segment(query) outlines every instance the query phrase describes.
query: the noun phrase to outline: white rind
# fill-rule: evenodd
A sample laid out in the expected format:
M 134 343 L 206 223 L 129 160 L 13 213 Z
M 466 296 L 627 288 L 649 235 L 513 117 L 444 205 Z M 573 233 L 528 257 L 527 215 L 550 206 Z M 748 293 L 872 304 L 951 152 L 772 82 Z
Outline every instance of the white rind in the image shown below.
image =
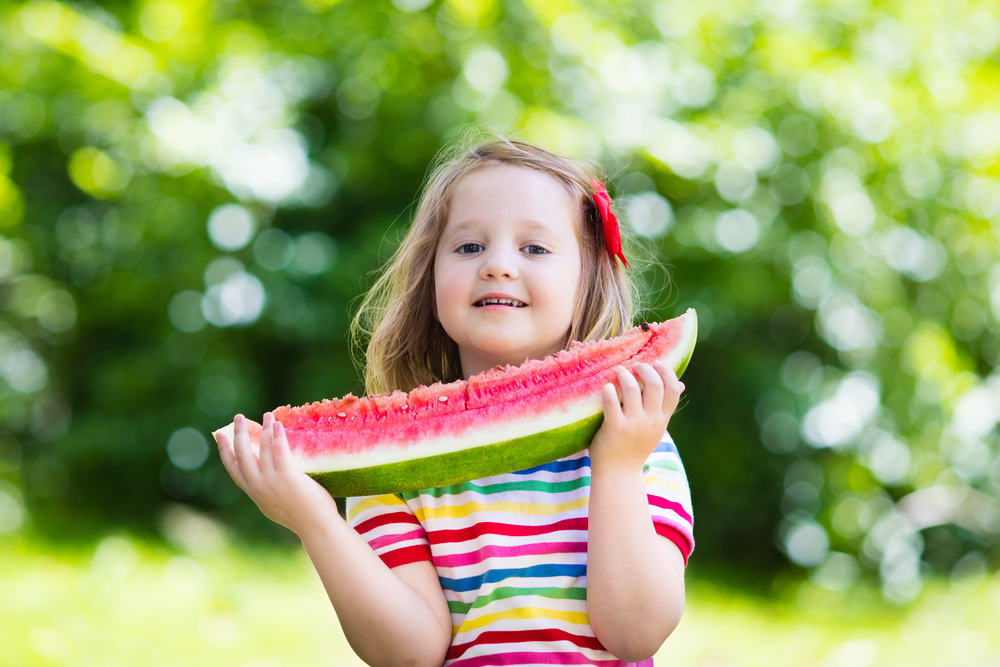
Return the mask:
M 378 447 L 366 452 L 325 456 L 298 457 L 293 450 L 293 457 L 300 469 L 308 473 L 328 472 L 366 468 L 453 453 L 515 439 L 567 426 L 601 412 L 601 396 L 589 397 L 566 406 L 556 408 L 542 415 L 535 414 L 501 424 L 491 423 L 487 429 L 480 428 L 470 429 L 458 435 L 423 439 L 418 446 L 392 446 Z M 445 415 L 443 419 L 454 418 L 454 415 Z
M 598 393 L 566 405 L 557 406 L 541 416 L 537 413 L 504 423 L 490 423 L 487 429 L 471 428 L 458 435 L 424 439 L 418 446 L 390 446 L 374 448 L 365 452 L 327 456 L 299 457 L 294 450 L 292 454 L 301 470 L 308 473 L 319 473 L 366 468 L 453 453 L 515 439 L 567 426 L 602 412 L 601 397 Z M 675 368 L 690 352 L 697 338 L 697 317 L 694 309 L 688 309 L 684 322 L 685 326 L 677 343 L 660 361 L 669 368 Z M 456 415 L 452 414 L 442 418 L 454 419 Z M 229 429 L 231 439 L 232 424 L 222 431 Z
M 225 435 L 230 446 L 233 446 L 235 441 L 235 428 L 234 423 L 232 423 L 222 428 L 218 429 L 212 433 L 214 439 L 218 444 L 218 435 L 223 434 Z M 259 441 L 251 437 L 251 449 L 255 454 L 259 454 Z
M 671 351 L 660 360 L 664 365 L 670 368 L 675 368 L 684 360 L 685 356 L 691 355 L 697 342 L 698 328 L 697 312 L 692 308 L 688 308 L 685 314 L 684 327 L 681 333 L 681 338 Z
M 219 440 L 219 435 L 221 434 L 226 436 L 228 442 L 231 444 L 234 442 L 234 423 L 230 423 L 230 424 L 217 430 L 212 433 L 213 437 L 218 444 Z
M 326 456 L 320 455 L 305 457 L 293 449 L 291 453 L 299 468 L 307 473 L 320 473 L 367 468 L 454 453 L 528 436 L 564 427 L 602 412 L 600 392 L 567 404 L 559 405 L 540 415 L 536 413 L 502 423 L 492 422 L 484 430 L 479 423 L 456 435 L 422 439 L 419 445 L 407 446 L 387 445 L 364 452 Z M 679 340 L 660 361 L 669 368 L 676 368 L 692 350 L 697 336 L 697 313 L 688 308 Z M 213 432 L 217 442 L 219 433 L 225 434 L 230 444 L 234 443 L 234 423 Z M 251 447 L 255 454 L 259 451 L 259 442 L 251 437 Z M 295 442 L 295 431 L 287 431 L 292 446 Z M 454 413 L 441 417 L 445 420 L 453 420 L 459 416 Z M 477 410 L 469 410 L 473 415 Z

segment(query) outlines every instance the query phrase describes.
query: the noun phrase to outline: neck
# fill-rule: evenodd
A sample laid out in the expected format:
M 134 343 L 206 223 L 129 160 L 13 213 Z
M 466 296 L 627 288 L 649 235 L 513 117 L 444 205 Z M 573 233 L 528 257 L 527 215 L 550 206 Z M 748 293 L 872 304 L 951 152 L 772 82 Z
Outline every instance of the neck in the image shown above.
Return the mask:
M 527 354 L 521 353 L 513 353 L 509 355 L 480 355 L 460 348 L 459 353 L 462 371 L 462 378 L 467 379 L 482 372 L 498 367 L 513 366 L 519 366 L 529 359 L 541 359 L 547 356 L 554 354 L 564 348 L 560 346 L 553 349 L 533 350 Z

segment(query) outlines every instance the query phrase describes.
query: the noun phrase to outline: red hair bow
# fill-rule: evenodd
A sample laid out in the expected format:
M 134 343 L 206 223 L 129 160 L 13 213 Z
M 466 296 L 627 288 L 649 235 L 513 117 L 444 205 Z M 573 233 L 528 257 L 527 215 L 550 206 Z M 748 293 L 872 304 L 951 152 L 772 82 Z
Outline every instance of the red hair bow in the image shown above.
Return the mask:
M 611 208 L 611 199 L 604 185 L 599 181 L 592 177 L 592 181 L 595 191 L 594 198 L 595 204 L 603 222 L 603 229 L 606 247 L 609 255 L 618 257 L 626 268 L 630 267 L 623 254 L 619 228 L 617 219 Z

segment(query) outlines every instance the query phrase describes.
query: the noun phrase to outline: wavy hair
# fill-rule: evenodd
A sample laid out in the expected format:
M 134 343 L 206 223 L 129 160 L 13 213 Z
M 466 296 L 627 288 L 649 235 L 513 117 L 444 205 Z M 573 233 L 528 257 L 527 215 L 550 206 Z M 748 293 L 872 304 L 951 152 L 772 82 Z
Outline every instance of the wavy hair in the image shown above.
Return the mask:
M 480 168 L 503 165 L 534 170 L 558 180 L 578 204 L 579 216 L 578 226 L 582 260 L 581 282 L 572 323 L 566 334 L 565 347 L 575 340 L 584 342 L 616 336 L 631 326 L 638 302 L 638 291 L 634 278 L 606 251 L 602 223 L 593 201 L 592 175 L 600 180 L 600 170 L 595 164 L 565 157 L 528 142 L 496 135 L 484 139 L 472 134 L 454 147 L 441 151 L 429 173 L 412 223 L 402 242 L 365 297 L 352 320 L 350 334 L 356 350 L 367 339 L 364 373 L 366 391 L 372 394 L 397 390 L 409 391 L 419 385 L 460 380 L 461 370 L 458 347 L 433 316 L 431 305 L 435 293 L 434 268 L 436 250 L 447 222 L 452 195 L 462 179 Z

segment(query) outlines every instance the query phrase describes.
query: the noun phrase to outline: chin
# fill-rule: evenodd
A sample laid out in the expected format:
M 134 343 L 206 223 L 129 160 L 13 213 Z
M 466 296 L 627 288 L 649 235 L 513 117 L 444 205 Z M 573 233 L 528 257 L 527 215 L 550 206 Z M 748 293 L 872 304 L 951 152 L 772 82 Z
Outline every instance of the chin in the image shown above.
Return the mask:
M 507 345 L 499 345 L 495 346 L 484 346 L 480 348 L 482 355 L 494 361 L 494 365 L 511 365 L 516 366 L 522 363 L 531 356 L 531 353 L 522 348 L 518 348 Z

